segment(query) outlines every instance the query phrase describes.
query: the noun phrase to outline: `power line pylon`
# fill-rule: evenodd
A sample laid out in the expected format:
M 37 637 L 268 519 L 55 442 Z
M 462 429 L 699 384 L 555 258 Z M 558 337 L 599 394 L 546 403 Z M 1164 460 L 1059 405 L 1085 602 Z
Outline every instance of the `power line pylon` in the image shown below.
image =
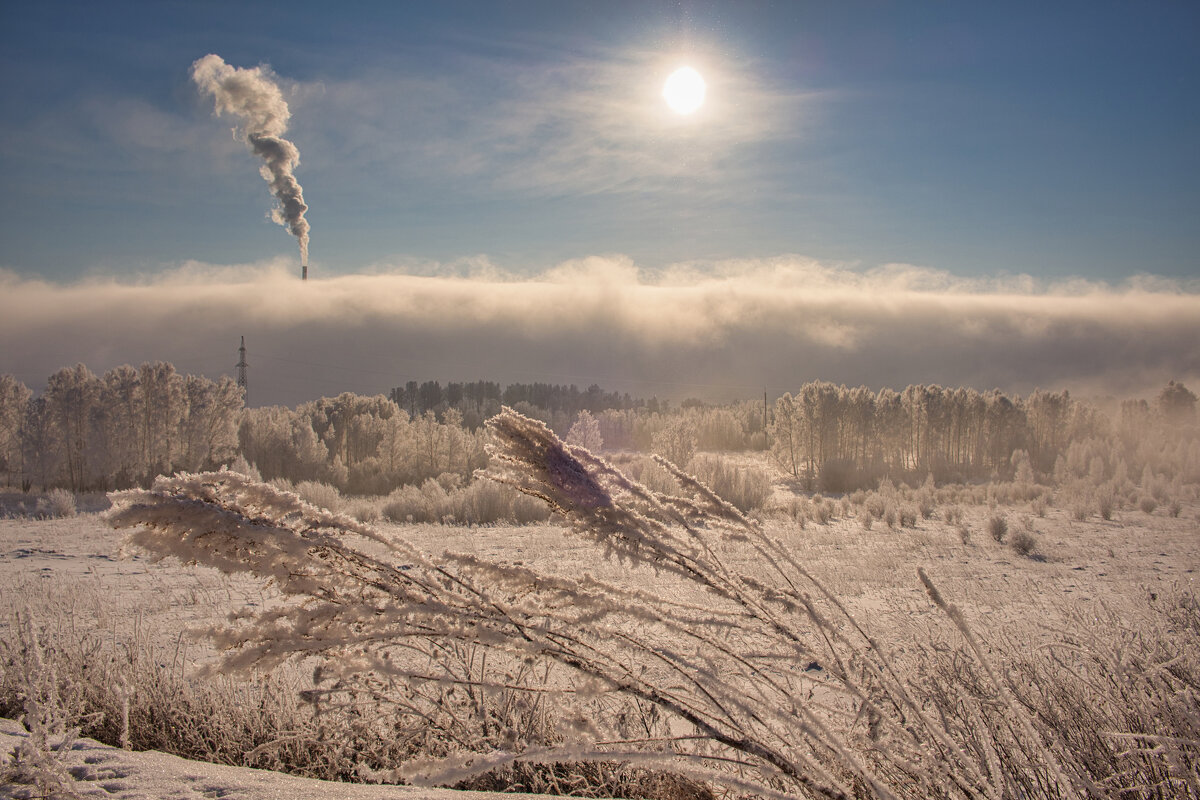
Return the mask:
M 239 348 L 239 360 L 237 364 L 237 385 L 243 389 L 244 404 L 248 385 L 247 382 L 247 369 L 248 365 L 246 361 L 246 350 L 244 336 L 241 337 L 241 344 Z

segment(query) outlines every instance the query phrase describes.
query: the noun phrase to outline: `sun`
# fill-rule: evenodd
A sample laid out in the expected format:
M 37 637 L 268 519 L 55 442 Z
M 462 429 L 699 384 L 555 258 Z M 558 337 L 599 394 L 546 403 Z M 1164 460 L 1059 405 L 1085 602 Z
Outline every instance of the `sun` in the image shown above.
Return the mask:
M 671 110 L 682 115 L 690 114 L 698 110 L 705 100 L 707 85 L 703 78 L 694 68 L 684 66 L 676 70 L 667 78 L 662 91 L 663 96 Z

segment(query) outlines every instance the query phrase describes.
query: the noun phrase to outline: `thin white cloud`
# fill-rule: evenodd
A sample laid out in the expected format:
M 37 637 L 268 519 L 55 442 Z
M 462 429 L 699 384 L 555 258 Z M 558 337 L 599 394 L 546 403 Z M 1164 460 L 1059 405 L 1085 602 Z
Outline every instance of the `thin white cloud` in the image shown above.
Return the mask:
M 472 187 L 546 195 L 679 190 L 679 184 L 713 190 L 734 180 L 762 179 L 767 171 L 755 163 L 757 148 L 766 142 L 800 136 L 816 96 L 774 88 L 748 64 L 735 62 L 713 53 L 698 53 L 691 59 L 709 82 L 709 101 L 696 114 L 683 118 L 668 111 L 660 95 L 663 80 L 684 56 L 630 49 L 557 54 L 552 62 L 479 55 L 460 55 L 451 75 L 399 75 L 394 68 L 343 81 L 327 82 L 295 103 L 299 127 L 302 116 L 331 122 L 310 132 L 321 140 L 309 149 L 333 152 L 358 169 L 372 164 L 392 176 L 472 180 Z
M 570 261 L 537 277 L 504 273 L 482 257 L 457 267 L 451 277 L 382 272 L 300 282 L 292 270 L 273 264 L 218 268 L 192 263 L 155 278 L 136 282 L 93 279 L 63 285 L 0 275 L 0 338 L 6 343 L 0 367 L 36 387 L 56 368 L 82 360 L 95 370 L 146 360 L 170 360 L 183 370 L 212 374 L 231 373 L 239 337 L 245 334 L 251 354 L 253 403 L 288 402 L 349 390 L 374 394 L 411 379 L 533 381 L 590 384 L 646 395 L 729 397 L 794 389 L 811 378 L 877 387 L 929 382 L 1026 392 L 1037 386 L 1129 395 L 1147 394 L 1170 379 L 1200 381 L 1200 293 L 1195 285 L 1141 277 L 1116 287 L 1090 281 L 1040 286 L 1021 276 L 979 281 L 918 268 L 858 269 L 796 257 L 680 266 L 650 275 L 625 257 Z

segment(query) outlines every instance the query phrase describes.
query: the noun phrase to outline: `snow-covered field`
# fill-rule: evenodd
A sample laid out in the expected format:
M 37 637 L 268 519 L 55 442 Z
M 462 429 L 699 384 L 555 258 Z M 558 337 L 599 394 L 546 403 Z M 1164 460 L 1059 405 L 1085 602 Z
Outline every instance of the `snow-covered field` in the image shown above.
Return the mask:
M 1023 557 L 989 537 L 983 527 L 991 511 L 984 506 L 964 509 L 972 536 L 965 546 L 954 527 L 938 519 L 920 520 L 915 528 L 888 529 L 880 522 L 867 531 L 853 518 L 833 519 L 827 526 L 810 522 L 802 529 L 786 520 L 769 521 L 767 531 L 789 545 L 800 560 L 857 610 L 864 623 L 886 627 L 890 620 L 928 613 L 933 609 L 916 579 L 916 569 L 924 566 L 945 594 L 986 627 L 1003 620 L 1027 618 L 1031 612 L 1091 611 L 1103 606 L 1122 613 L 1145 606 L 1173 587 L 1195 587 L 1200 566 L 1200 504 L 1189 503 L 1178 518 L 1126 509 L 1111 520 L 1074 521 L 1065 509 L 1051 508 L 1042 519 L 1021 508 L 1005 509 L 1011 527 L 1018 530 L 1029 519 L 1038 542 L 1034 557 Z M 175 640 L 183 630 L 220 621 L 228 612 L 269 602 L 274 595 L 258 580 L 171 561 L 149 563 L 144 553 L 123 548 L 122 534 L 109 528 L 97 514 L 84 514 L 70 519 L 0 519 L 0 600 L 6 610 L 29 606 L 35 614 L 69 605 L 72 618 L 113 628 L 132 624 Z M 630 570 L 616 561 L 596 562 L 594 549 L 553 525 L 478 527 L 380 524 L 375 527 L 405 539 L 431 555 L 449 550 L 520 564 L 532 564 L 568 576 L 584 572 L 620 583 Z M 202 652 L 202 640 L 189 647 Z
M 133 753 L 86 739 L 79 739 L 63 760 L 74 781 L 70 788 L 77 796 L 113 798 L 120 800 L 188 800 L 204 798 L 221 798 L 225 800 L 328 800 L 335 798 L 350 800 L 498 800 L 512 795 L 399 786 L 379 786 L 329 782 L 262 770 L 196 762 L 155 751 Z M 22 726 L 12 720 L 0 719 L 0 752 L 8 754 L 27 735 Z M 29 786 L 0 785 L 0 798 L 29 797 Z
M 1029 648 L 1085 626 L 1124 620 L 1135 629 L 1141 616 L 1173 593 L 1193 592 L 1200 563 L 1200 507 L 1193 501 L 1177 517 L 1124 510 L 1112 520 L 1075 521 L 1062 509 L 1051 507 L 1043 519 L 1023 507 L 1000 507 L 1013 530 L 1031 528 L 1038 542 L 1035 557 L 1024 557 L 986 535 L 985 520 L 993 511 L 983 506 L 963 509 L 972 537 L 964 545 L 956 528 L 938 518 L 917 521 L 917 527 L 890 529 L 879 522 L 869 531 L 852 518 L 801 527 L 785 520 L 768 521 L 767 531 L 782 541 L 805 567 L 825 580 L 867 628 L 892 634 L 922 627 L 935 612 L 915 573 L 923 566 L 949 600 L 960 606 L 981 638 Z M 211 569 L 172 562 L 150 563 L 141 552 L 123 552 L 121 536 L 92 513 L 70 519 L 0 519 L 0 624 L 4 637 L 11 637 L 13 612 L 25 612 L 56 625 L 87 626 L 118 639 L 147 639 L 181 654 L 190 665 L 212 662 L 214 653 L 203 640 L 193 640 L 185 631 L 219 622 L 229 612 L 276 602 L 275 596 L 254 579 L 222 575 Z M 256 770 L 198 764 L 158 753 L 132 753 L 84 741 L 66 760 L 81 793 L 128 798 L 173 797 L 434 797 L 447 792 L 403 787 L 338 786 Z M 587 572 L 615 583 L 645 581 L 652 572 L 634 572 L 614 561 L 596 562 L 595 551 L 554 526 L 461 528 L 431 525 L 379 526 L 381 530 L 405 538 L 429 554 L 449 550 L 538 567 L 569 576 Z M 23 731 L 13 722 L 0 726 L 0 752 L 10 752 Z M 3 787 L 9 797 L 21 787 Z

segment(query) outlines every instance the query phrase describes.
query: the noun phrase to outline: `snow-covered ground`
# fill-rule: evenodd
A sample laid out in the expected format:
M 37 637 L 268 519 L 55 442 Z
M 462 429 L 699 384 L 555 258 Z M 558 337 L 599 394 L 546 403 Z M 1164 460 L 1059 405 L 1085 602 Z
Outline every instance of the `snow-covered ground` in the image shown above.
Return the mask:
M 963 509 L 972 535 L 966 545 L 955 528 L 939 519 L 919 520 L 916 528 L 889 529 L 878 520 L 870 531 L 851 518 L 800 527 L 780 520 L 768 523 L 770 532 L 785 542 L 806 567 L 823 578 L 869 628 L 887 631 L 921 623 L 932 607 L 916 580 L 916 568 L 924 566 L 946 597 L 960 606 L 983 637 L 1023 637 L 1030 646 L 1081 619 L 1099 619 L 1102 611 L 1132 618 L 1171 592 L 1194 591 L 1200 568 L 1200 505 L 1191 502 L 1178 518 L 1125 509 L 1113 520 L 1072 520 L 1064 509 L 1051 508 L 1043 519 L 1023 507 L 1000 507 L 1012 529 L 1032 528 L 1037 540 L 1037 557 L 1023 557 L 988 537 L 983 524 L 992 511 L 983 506 Z M 0 635 L 11 637 L 11 612 L 27 609 L 36 617 L 68 617 L 76 624 L 179 643 L 188 627 L 210 625 L 232 611 L 274 602 L 273 594 L 254 580 L 172 562 L 150 563 L 142 553 L 122 553 L 121 537 L 94 514 L 52 520 L 0 519 Z M 462 797 L 464 793 L 411 788 L 338 785 L 255 770 L 195 763 L 159 753 L 131 753 L 82 739 L 66 760 L 81 795 L 145 798 L 205 797 L 370 798 Z M 553 526 L 466 528 L 423 526 L 382 526 L 431 553 L 451 550 L 539 566 L 569 575 L 585 571 L 619 582 L 627 568 L 614 562 L 597 562 L 594 551 Z M 0 758 L 25 734 L 15 722 L 0 724 Z M 185 648 L 191 664 L 211 660 L 214 653 L 200 641 Z M 10 796 L 29 787 L 0 788 L 0 796 Z
M 115 798 L 119 800 L 183 800 L 221 798 L 225 800 L 423 800 L 499 800 L 512 795 L 399 786 L 377 786 L 331 782 L 297 777 L 269 771 L 196 762 L 155 751 L 131 752 L 105 745 L 90 739 L 78 739 L 62 761 L 74 780 L 71 789 L 77 796 Z M 13 720 L 0 719 L 0 756 L 6 759 L 18 742 L 28 734 Z M 20 798 L 34 796 L 27 793 L 32 787 L 0 784 L 0 798 Z

